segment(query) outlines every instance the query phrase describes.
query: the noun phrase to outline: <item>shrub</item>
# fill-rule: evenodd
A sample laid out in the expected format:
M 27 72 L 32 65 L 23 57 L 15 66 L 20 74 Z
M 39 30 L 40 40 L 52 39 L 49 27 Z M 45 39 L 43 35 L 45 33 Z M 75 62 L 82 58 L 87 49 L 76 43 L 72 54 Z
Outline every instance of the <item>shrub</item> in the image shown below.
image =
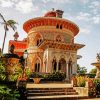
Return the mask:
M 9 75 L 8 79 L 10 80 L 8 81 L 17 81 L 19 75 L 20 76 L 22 73 L 22 68 L 16 65 L 12 66 L 14 67 L 14 73 L 10 75 Z
M 61 81 L 65 79 L 66 75 L 65 73 L 61 72 L 55 72 L 51 73 L 44 77 L 46 80 L 51 81 Z
M 97 96 L 100 95 L 100 79 L 95 79 L 94 81 L 94 85 L 96 90 L 96 94 Z
M 93 85 L 89 87 L 89 96 L 92 97 L 96 97 L 100 96 L 100 79 L 93 79 L 95 80 L 91 80 L 91 82 Z
M 40 74 L 35 72 L 31 74 L 30 73 L 30 78 L 42 78 L 44 77 Z
M 80 87 L 85 87 L 85 77 L 81 76 L 78 76 L 76 77 L 77 81 L 77 86 Z
M 6 80 L 4 79 L 6 78 L 5 71 L 5 67 L 3 65 L 1 59 L 0 62 L 0 81 Z
M 100 88 L 100 79 L 95 79 L 94 82 L 94 84 L 96 88 Z
M 35 72 L 31 74 L 30 77 L 31 78 L 42 78 L 46 81 L 61 81 L 65 79 L 66 78 L 66 74 L 63 72 L 55 72 L 47 74 L 40 74 Z
M 95 87 L 92 87 L 91 89 L 90 87 L 88 93 L 89 97 L 96 97 L 96 91 Z
M 28 77 L 29 78 L 32 73 L 32 70 L 29 68 L 28 67 L 25 71 L 25 72 Z
M 87 77 L 91 78 L 95 78 L 96 74 L 88 74 Z
M 16 98 L 20 97 L 19 92 L 17 90 L 13 90 L 4 85 L 1 86 L 0 84 L 0 100 L 19 100 Z

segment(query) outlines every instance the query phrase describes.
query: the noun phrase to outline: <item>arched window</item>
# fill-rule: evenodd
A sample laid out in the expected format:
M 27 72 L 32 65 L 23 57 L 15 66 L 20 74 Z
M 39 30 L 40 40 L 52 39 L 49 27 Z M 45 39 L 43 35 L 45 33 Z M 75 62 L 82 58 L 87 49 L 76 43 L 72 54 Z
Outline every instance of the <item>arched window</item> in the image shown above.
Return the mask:
M 36 46 L 39 46 L 41 44 L 42 40 L 42 36 L 39 34 L 38 34 L 35 36 Z
M 59 29 L 59 25 L 57 23 L 56 28 Z
M 37 58 L 35 65 L 35 70 L 33 71 L 38 72 L 40 71 L 40 62 Z
M 63 58 L 62 57 L 59 61 L 58 68 L 58 70 L 60 70 L 64 72 L 66 72 L 66 60 Z
M 59 34 L 56 38 L 57 43 L 58 42 L 61 42 L 62 40 L 60 35 Z
M 37 47 L 39 44 L 39 40 L 37 40 Z
M 60 29 L 62 29 L 62 25 L 60 25 Z

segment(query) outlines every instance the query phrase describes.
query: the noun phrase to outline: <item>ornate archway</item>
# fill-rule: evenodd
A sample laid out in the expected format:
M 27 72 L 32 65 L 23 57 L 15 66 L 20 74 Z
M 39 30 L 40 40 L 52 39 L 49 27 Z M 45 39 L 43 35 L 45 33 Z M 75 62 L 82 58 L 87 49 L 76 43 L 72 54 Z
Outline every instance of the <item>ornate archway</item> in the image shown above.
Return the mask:
M 36 46 L 39 46 L 41 43 L 43 39 L 42 35 L 39 33 L 37 33 L 35 37 L 35 42 Z
M 59 61 L 58 66 L 58 70 L 61 70 L 62 72 L 66 72 L 66 60 L 63 58 L 62 57 Z
M 38 58 L 35 63 L 35 66 L 34 71 L 36 72 L 40 72 L 40 60 Z

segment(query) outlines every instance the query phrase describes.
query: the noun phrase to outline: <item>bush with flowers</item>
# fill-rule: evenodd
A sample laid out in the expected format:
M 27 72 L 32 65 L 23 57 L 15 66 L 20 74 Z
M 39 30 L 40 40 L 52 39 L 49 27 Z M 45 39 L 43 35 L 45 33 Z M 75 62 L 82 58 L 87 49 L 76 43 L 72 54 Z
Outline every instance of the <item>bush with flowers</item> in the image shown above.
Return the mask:
M 99 97 L 100 97 L 100 79 L 95 79 L 94 82 L 94 84 L 96 92 L 96 96 Z
M 77 86 L 80 87 L 85 87 L 86 82 L 85 81 L 85 77 L 83 76 L 76 76 Z
M 100 97 L 100 79 L 90 79 L 88 83 L 89 83 L 89 97 Z

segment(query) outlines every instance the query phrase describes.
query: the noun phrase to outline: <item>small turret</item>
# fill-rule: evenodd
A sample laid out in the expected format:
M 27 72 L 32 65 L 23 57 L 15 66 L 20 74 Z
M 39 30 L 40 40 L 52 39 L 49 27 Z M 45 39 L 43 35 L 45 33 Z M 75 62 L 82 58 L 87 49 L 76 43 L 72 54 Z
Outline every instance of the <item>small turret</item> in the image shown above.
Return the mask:
M 62 18 L 63 12 L 65 11 L 60 10 L 56 10 L 56 17 Z
M 14 40 L 17 41 L 19 36 L 18 32 L 14 32 L 16 33 L 12 36 L 14 36 Z

